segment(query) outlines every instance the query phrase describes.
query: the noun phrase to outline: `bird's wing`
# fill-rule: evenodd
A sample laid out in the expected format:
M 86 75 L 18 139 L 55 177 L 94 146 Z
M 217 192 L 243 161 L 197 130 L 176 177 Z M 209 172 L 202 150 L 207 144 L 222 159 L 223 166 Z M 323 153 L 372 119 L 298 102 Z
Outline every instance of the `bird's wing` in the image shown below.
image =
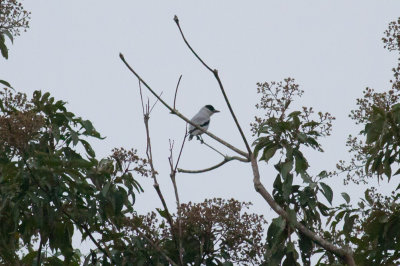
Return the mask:
M 204 116 L 199 114 L 196 114 L 191 120 L 193 123 L 202 127 L 206 126 L 209 122 L 209 117 Z M 189 125 L 189 132 L 194 130 L 196 128 L 192 125 Z

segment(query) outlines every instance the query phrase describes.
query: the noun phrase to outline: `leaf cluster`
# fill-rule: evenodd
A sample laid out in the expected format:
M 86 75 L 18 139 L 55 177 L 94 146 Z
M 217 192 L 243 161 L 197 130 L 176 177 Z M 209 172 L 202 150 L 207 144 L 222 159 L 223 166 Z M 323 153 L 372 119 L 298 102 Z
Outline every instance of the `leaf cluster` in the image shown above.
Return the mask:
M 329 203 L 332 203 L 333 192 L 329 185 L 320 181 L 333 174 L 324 171 L 312 178 L 308 172 L 309 164 L 304 154 L 305 147 L 322 152 L 322 147 L 318 141 L 322 137 L 329 136 L 334 118 L 331 114 L 319 112 L 315 114 L 313 108 L 303 107 L 299 110 L 291 110 L 291 105 L 294 101 L 295 96 L 300 97 L 303 93 L 291 77 L 282 82 L 258 83 L 258 91 L 261 95 L 260 102 L 255 107 L 264 112 L 264 117 L 256 117 L 256 121 L 252 124 L 253 132 L 258 137 L 253 144 L 255 157 L 261 155 L 259 159 L 268 163 L 276 158 L 275 168 L 278 173 L 273 184 L 273 198 L 288 213 L 290 218 L 286 220 L 281 217 L 274 218 L 268 230 L 266 259 L 266 265 L 276 265 L 282 263 L 286 265 L 297 265 L 300 258 L 305 265 L 311 265 L 310 257 L 316 250 L 311 240 L 301 233 L 294 230 L 294 224 L 298 219 L 311 230 L 317 232 L 321 231 L 321 217 L 329 215 L 330 208 L 318 200 L 318 192 L 322 193 Z M 300 182 L 304 185 L 296 185 L 295 176 L 301 176 Z
M 63 265 L 67 264 L 78 265 L 80 260 L 80 253 L 72 247 L 72 237 L 77 229 L 81 232 L 83 240 L 89 237 L 93 242 L 93 233 L 101 233 L 101 243 L 113 241 L 127 214 L 134 212 L 133 207 L 136 191 L 143 191 L 132 174 L 147 175 L 146 160 L 140 159 L 135 152 L 122 149 L 114 150 L 113 155 L 108 158 L 97 160 L 93 149 L 89 143 L 90 138 L 102 139 L 90 121 L 77 117 L 67 110 L 63 101 L 57 101 L 47 93 L 43 94 L 39 91 L 35 91 L 32 98 L 28 100 L 26 95 L 5 89 L 0 96 L 0 262 L 11 265 L 16 265 L 20 263 L 32 264 L 40 256 L 34 247 L 38 245 L 42 251 L 42 262 L 48 265 Z M 104 262 L 112 261 L 118 252 L 106 254 L 103 253 Z

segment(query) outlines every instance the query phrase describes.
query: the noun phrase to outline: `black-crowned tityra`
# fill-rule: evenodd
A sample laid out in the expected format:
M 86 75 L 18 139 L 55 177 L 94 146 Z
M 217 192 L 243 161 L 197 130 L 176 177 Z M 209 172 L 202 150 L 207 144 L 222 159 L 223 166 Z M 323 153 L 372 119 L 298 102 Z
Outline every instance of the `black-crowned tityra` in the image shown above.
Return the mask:
M 212 105 L 207 105 L 203 107 L 202 107 L 198 113 L 191 119 L 191 122 L 201 127 L 202 129 L 207 130 L 209 126 L 210 122 L 210 117 L 214 114 L 221 111 L 216 110 Z M 200 136 L 200 135 L 204 133 L 192 125 L 189 125 L 189 140 L 191 140 L 195 135 L 197 139 L 202 140 Z

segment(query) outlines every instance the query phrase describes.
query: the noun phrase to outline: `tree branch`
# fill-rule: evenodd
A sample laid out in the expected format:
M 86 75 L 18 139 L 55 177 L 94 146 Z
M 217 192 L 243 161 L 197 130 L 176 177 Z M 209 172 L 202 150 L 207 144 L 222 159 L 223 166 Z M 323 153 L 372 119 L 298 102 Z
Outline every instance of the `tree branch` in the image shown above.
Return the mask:
M 199 170 L 187 170 L 179 168 L 178 167 L 178 172 L 184 173 L 188 173 L 193 174 L 202 173 L 206 172 L 211 171 L 220 167 L 230 161 L 235 160 L 241 161 L 244 162 L 250 162 L 247 159 L 235 156 L 231 157 L 227 156 L 225 156 L 223 161 L 211 167 Z
M 179 245 L 176 237 L 173 230 L 174 226 L 172 217 L 170 213 L 167 205 L 157 180 L 156 175 L 157 173 L 154 167 L 153 160 L 152 152 L 150 135 L 149 130 L 149 124 L 150 114 L 151 110 L 154 106 L 150 109 L 149 103 L 148 105 L 147 103 L 144 109 L 145 111 L 143 114 L 144 121 L 146 132 L 147 141 L 146 142 L 147 144 L 146 153 L 149 163 L 151 170 L 151 174 L 154 181 L 153 187 L 154 187 L 162 203 L 164 210 L 166 213 L 166 218 L 171 228 L 171 233 L 177 249 L 179 249 Z M 142 93 L 141 84 L 139 81 L 139 86 L 142 104 L 143 106 L 143 100 Z M 158 102 L 158 100 L 160 96 L 158 96 L 157 100 Z
M 352 266 L 355 265 L 354 259 L 352 253 L 350 249 L 341 248 L 336 246 L 328 241 L 322 238 L 318 235 L 307 228 L 302 224 L 297 221 L 294 222 L 294 227 L 314 242 L 328 251 L 332 252 L 334 254 L 345 261 L 347 264 Z M 254 178 L 253 180 L 255 189 L 267 202 L 276 213 L 281 216 L 287 220 L 290 220 L 289 215 L 273 198 L 261 183 L 260 178 L 259 170 L 256 158 L 252 154 L 251 162 Z
M 178 226 L 178 230 L 179 252 L 179 256 L 181 264 L 184 265 L 183 260 L 183 254 L 182 235 L 181 214 L 180 208 L 181 206 L 179 197 L 178 190 L 176 183 L 176 175 L 177 169 L 183 150 L 186 139 L 188 135 L 187 132 L 187 128 L 186 126 L 184 136 L 180 150 L 177 161 L 174 167 L 173 162 L 173 150 L 174 142 L 170 143 L 170 155 L 169 160 L 171 172 L 170 175 L 171 180 L 173 184 L 176 199 L 177 209 L 178 219 L 177 217 Z
M 188 118 L 181 114 L 178 110 L 174 109 L 167 104 L 160 96 L 156 94 L 146 82 L 136 73 L 126 61 L 123 55 L 123 54 L 120 53 L 120 57 L 121 59 L 127 67 L 139 80 L 142 84 L 144 84 L 147 89 L 173 114 L 174 114 L 179 117 L 186 122 L 193 126 L 197 129 L 209 136 L 228 148 L 243 156 L 247 158 L 250 158 L 248 153 L 245 152 L 237 148 L 225 141 L 211 133 L 205 130 L 198 125 L 189 120 Z
M 212 72 L 218 83 L 223 96 L 233 118 L 235 123 L 246 146 L 249 155 L 251 155 L 252 151 L 242 130 L 240 125 L 232 108 L 228 98 L 226 94 L 222 83 L 219 76 L 218 71 L 217 69 L 212 70 L 201 58 L 194 50 L 191 46 L 186 39 L 180 26 L 178 17 L 175 14 L 174 18 L 174 22 L 175 21 L 178 27 L 182 37 L 184 41 L 188 47 L 198 60 L 211 72 Z

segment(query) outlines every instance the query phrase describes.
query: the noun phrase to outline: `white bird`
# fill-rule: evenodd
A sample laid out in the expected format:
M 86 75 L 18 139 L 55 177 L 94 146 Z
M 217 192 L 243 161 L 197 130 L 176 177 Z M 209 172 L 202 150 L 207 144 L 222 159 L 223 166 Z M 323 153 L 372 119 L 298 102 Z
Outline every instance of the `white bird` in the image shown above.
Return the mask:
M 217 110 L 211 105 L 207 105 L 203 107 L 202 107 L 198 113 L 191 119 L 191 122 L 201 127 L 202 129 L 207 130 L 209 126 L 210 122 L 210 118 L 214 113 L 221 112 Z M 190 123 L 189 128 L 189 140 L 190 140 L 195 136 L 196 136 L 198 140 L 202 140 L 200 136 L 200 135 L 204 133 L 192 125 Z

